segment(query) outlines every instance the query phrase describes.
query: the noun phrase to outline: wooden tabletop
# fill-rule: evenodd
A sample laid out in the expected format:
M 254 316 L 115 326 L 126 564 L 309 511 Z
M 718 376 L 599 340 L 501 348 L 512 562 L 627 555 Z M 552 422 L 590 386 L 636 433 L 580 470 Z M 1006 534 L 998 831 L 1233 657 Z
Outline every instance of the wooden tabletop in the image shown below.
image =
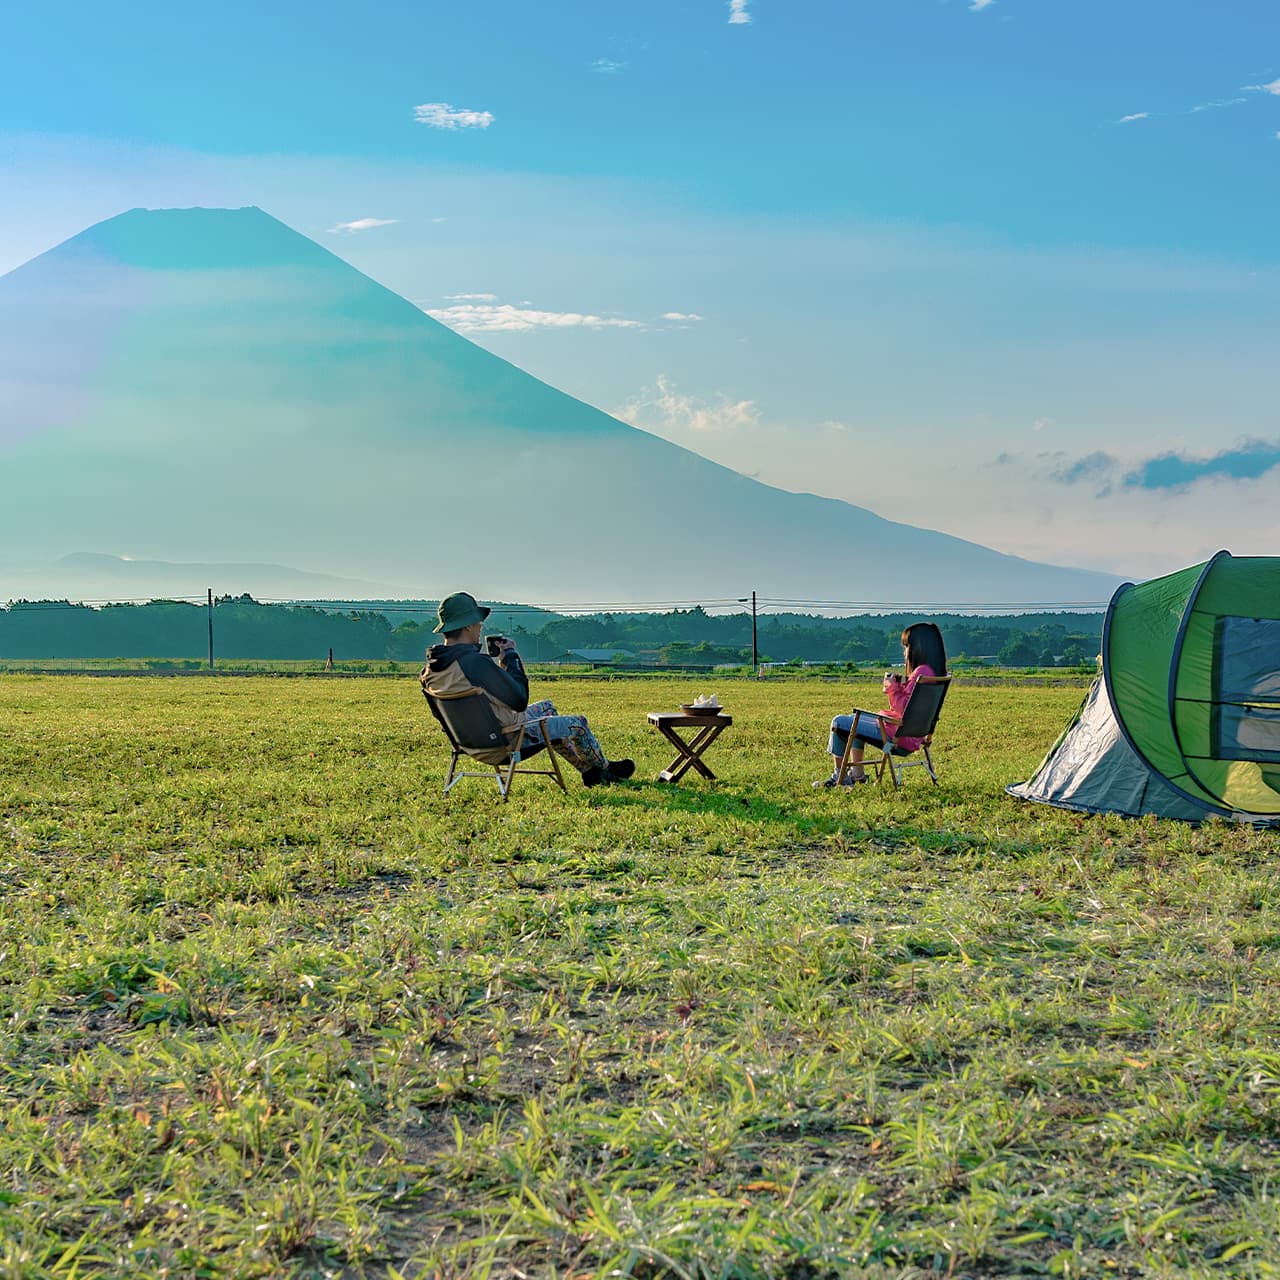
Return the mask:
M 655 725 L 686 725 L 693 726 L 714 723 L 729 725 L 733 723 L 732 717 L 719 710 L 705 714 L 694 714 L 683 711 L 669 712 L 650 712 L 647 716 L 648 723 Z

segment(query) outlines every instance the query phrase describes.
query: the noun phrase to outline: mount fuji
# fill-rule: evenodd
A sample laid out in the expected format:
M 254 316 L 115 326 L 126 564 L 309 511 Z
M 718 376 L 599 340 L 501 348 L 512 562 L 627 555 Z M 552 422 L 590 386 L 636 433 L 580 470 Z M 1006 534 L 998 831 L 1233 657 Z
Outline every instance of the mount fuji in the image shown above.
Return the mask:
M 1100 601 L 1116 584 L 1108 575 L 1029 562 L 952 536 L 890 521 L 849 503 L 776 489 L 619 421 L 492 355 L 260 209 L 132 210 L 92 227 L 0 278 L 0 556 L 29 597 L 32 565 L 83 553 L 168 562 L 256 564 L 396 586 L 430 598 L 462 586 L 484 597 L 538 601 L 718 599 L 753 589 L 778 598 L 901 601 Z

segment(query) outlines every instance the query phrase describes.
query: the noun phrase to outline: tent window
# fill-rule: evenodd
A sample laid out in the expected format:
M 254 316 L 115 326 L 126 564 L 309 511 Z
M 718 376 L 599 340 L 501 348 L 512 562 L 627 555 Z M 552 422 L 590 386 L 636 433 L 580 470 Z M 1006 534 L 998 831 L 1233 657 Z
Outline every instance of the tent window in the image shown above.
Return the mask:
M 1215 677 L 1215 701 L 1232 702 L 1280 702 L 1280 620 L 1223 616 L 1217 622 Z
M 1245 760 L 1280 763 L 1280 707 L 1262 707 L 1225 704 L 1217 708 L 1216 723 L 1217 732 L 1216 757 L 1225 760 Z
M 1215 757 L 1225 760 L 1245 760 L 1280 763 L 1280 620 L 1224 616 L 1217 620 L 1215 640 L 1213 737 Z

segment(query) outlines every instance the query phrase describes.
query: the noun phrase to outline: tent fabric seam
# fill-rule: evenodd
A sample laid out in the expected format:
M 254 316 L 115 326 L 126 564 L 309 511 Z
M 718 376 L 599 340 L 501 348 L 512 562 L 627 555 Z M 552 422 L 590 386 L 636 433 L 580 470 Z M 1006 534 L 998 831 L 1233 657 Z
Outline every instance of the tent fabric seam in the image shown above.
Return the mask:
M 1125 583 L 1113 594 L 1104 619 L 1102 649 L 1102 676 L 1117 727 L 1126 743 L 1151 774 L 1161 777 L 1178 796 L 1192 804 L 1224 817 L 1232 818 L 1232 811 L 1215 802 L 1209 802 L 1186 791 L 1153 764 L 1146 754 L 1139 748 L 1126 723 L 1117 700 L 1111 673 L 1111 632 L 1117 604 L 1123 595 L 1134 588 L 1134 583 Z
M 1169 664 L 1167 710 L 1174 744 L 1186 768 L 1186 774 L 1207 794 L 1213 797 L 1218 804 L 1225 805 L 1226 801 L 1199 776 L 1191 765 L 1184 747 L 1176 713 L 1178 675 L 1187 631 L 1199 597 L 1212 571 L 1220 561 L 1232 559 L 1229 551 L 1222 549 L 1213 555 L 1205 564 L 1187 598 L 1175 637 Z

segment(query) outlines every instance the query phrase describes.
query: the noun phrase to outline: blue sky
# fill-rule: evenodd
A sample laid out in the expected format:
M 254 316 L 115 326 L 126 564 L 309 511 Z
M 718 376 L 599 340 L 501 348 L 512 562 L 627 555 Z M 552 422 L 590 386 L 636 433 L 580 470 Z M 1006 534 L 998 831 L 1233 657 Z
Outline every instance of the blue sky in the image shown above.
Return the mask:
M 33 5 L 7 13 L 0 80 L 0 271 L 94 223 L 133 205 L 258 204 L 504 357 L 602 408 L 771 483 L 835 496 L 1022 555 L 1139 575 L 1169 570 L 1218 549 L 1274 554 L 1280 544 L 1280 359 L 1280 8 L 1273 1 L 1068 3 L 1051 0 L 722 0 L 532 4 L 501 0 L 486 5 L 227 3 L 212 9 L 149 3 Z

